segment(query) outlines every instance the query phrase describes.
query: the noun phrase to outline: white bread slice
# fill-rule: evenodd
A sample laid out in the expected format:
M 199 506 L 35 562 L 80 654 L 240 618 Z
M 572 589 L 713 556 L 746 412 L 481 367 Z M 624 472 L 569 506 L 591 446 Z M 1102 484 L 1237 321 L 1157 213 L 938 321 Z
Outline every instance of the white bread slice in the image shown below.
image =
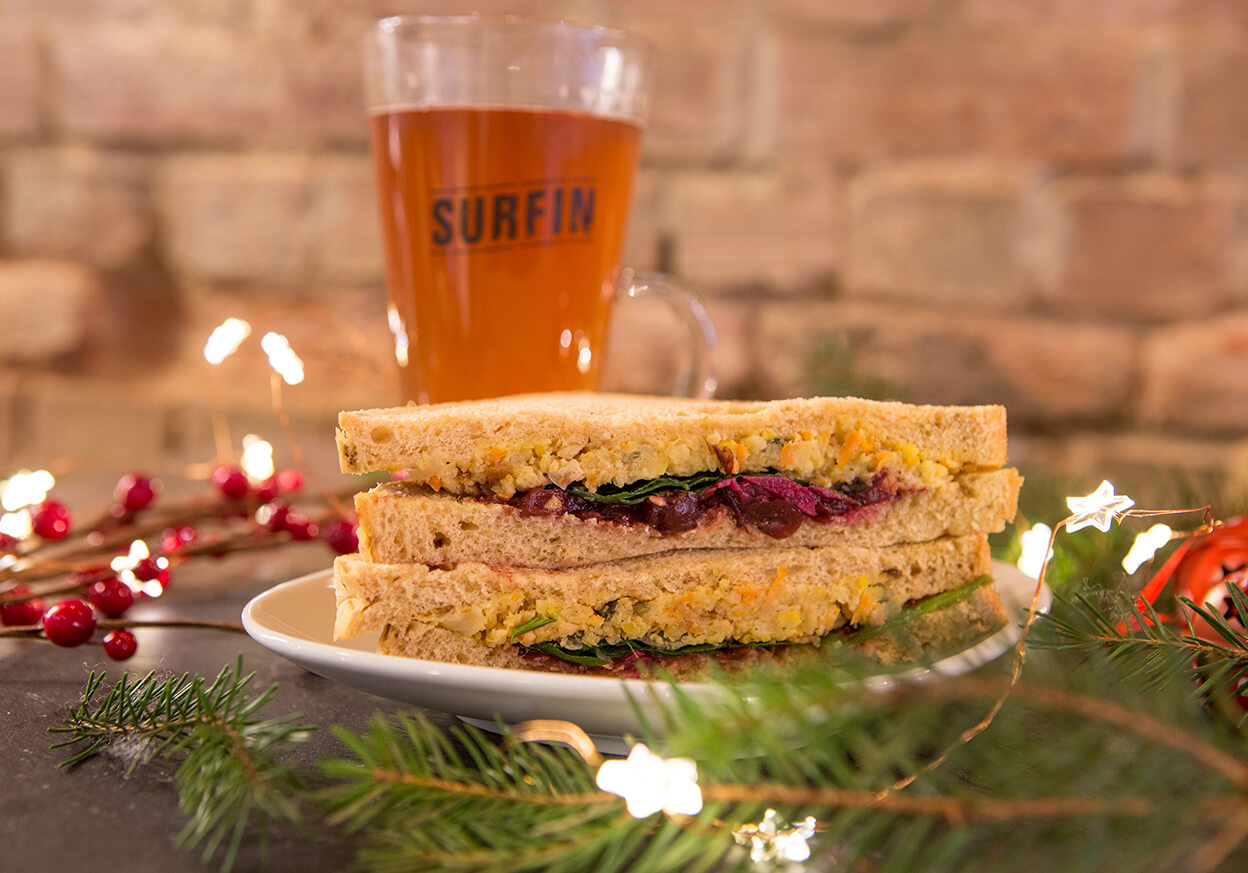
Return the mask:
M 374 564 L 349 554 L 335 560 L 334 577 L 337 604 L 335 639 L 392 626 L 406 627 L 413 622 L 429 623 L 491 647 L 548 642 L 582 645 L 640 640 L 666 648 L 702 643 L 815 640 L 838 627 L 878 624 L 895 614 L 904 603 L 950 589 L 991 571 L 986 534 L 975 534 L 877 549 L 860 547 L 736 549 L 672 552 L 562 570 L 530 569 L 467 562 L 443 568 L 419 564 Z M 541 616 L 555 620 L 516 636 L 515 629 Z
M 750 473 L 771 470 L 825 486 L 886 472 L 906 485 L 931 485 L 964 469 L 995 469 L 1006 461 L 1006 415 L 1001 406 L 948 407 L 915 405 L 850 398 L 818 398 L 755 402 L 694 400 L 581 392 L 517 395 L 493 400 L 342 412 L 336 432 L 343 472 L 410 470 L 413 480 L 460 495 L 492 491 L 503 496 L 550 484 L 564 487 L 579 480 L 592 490 L 606 484 L 623 485 L 664 475 L 683 476 L 710 470 Z
M 985 586 L 946 608 L 914 618 L 900 629 L 875 636 L 852 647 L 852 651 L 885 664 L 928 661 L 956 652 L 1004 626 L 1007 619 L 998 592 L 991 586 Z M 515 669 L 581 673 L 595 670 L 548 656 L 526 654 L 516 646 L 486 646 L 476 639 L 421 621 L 385 625 L 376 648 L 379 653 L 449 663 Z M 679 679 L 706 673 L 714 662 L 732 672 L 771 662 L 796 665 L 804 658 L 837 656 L 825 643 L 768 648 L 758 647 L 734 650 L 732 660 L 723 661 L 710 654 L 696 654 L 654 661 L 655 665 Z
M 359 523 L 361 557 L 375 563 L 455 564 L 466 561 L 522 567 L 572 567 L 673 550 L 740 548 L 788 548 L 844 545 L 879 546 L 999 530 L 1014 516 L 1022 478 L 1012 469 L 965 474 L 901 498 L 859 518 L 854 523 L 805 521 L 792 536 L 777 540 L 753 528 L 742 528 L 726 510 L 706 514 L 696 529 L 667 536 L 644 524 L 625 525 L 597 519 L 583 520 L 570 514 L 529 516 L 506 504 L 435 494 L 412 483 L 386 483 L 354 497 Z

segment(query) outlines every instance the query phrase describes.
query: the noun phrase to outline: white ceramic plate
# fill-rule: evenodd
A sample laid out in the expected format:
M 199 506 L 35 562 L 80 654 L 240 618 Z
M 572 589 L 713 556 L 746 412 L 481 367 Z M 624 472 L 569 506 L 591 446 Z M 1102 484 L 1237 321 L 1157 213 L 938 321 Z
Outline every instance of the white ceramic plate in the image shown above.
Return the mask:
M 653 711 L 653 698 L 670 699 L 672 689 L 660 682 L 458 665 L 376 654 L 376 633 L 336 643 L 332 636 L 335 608 L 331 571 L 326 570 L 277 585 L 254 598 L 244 609 L 241 619 L 249 635 L 263 646 L 314 673 L 385 698 L 453 714 L 473 723 L 492 723 L 497 717 L 508 723 L 538 718 L 574 721 L 595 738 L 604 751 L 616 751 L 621 736 L 639 731 L 630 695 L 644 711 Z M 880 688 L 901 679 L 920 679 L 959 675 L 1001 656 L 1016 643 L 1037 583 L 1010 565 L 994 561 L 996 583 L 1010 621 L 1005 628 L 968 649 L 931 666 L 869 683 Z M 1047 586 L 1041 589 L 1040 609 L 1047 612 L 1052 598 Z M 681 686 L 695 694 L 713 692 L 711 686 Z

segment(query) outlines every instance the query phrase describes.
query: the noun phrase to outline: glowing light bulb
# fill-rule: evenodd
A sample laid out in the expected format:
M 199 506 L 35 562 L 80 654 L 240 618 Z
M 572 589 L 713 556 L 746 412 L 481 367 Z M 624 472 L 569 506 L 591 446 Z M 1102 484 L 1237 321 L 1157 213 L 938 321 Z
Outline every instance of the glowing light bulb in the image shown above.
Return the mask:
M 205 344 L 203 355 L 207 362 L 212 365 L 218 365 L 231 355 L 235 353 L 241 344 L 251 332 L 251 326 L 247 321 L 233 317 L 229 317 L 213 330 Z
M 261 346 L 267 355 L 269 364 L 289 386 L 301 383 L 304 378 L 304 370 L 302 361 L 291 347 L 287 339 L 283 335 L 270 331 L 261 338 Z
M 761 822 L 741 825 L 733 831 L 734 840 L 741 846 L 750 845 L 750 860 L 759 865 L 773 864 L 778 861 L 798 863 L 808 860 L 811 854 L 808 841 L 814 834 L 818 821 L 812 816 L 808 816 L 798 825 L 788 825 L 783 823 L 774 809 L 767 809 Z
M 644 744 L 639 743 L 633 746 L 627 759 L 607 761 L 600 766 L 595 782 L 602 790 L 624 798 L 630 815 L 636 818 L 643 818 L 660 811 L 692 815 L 702 810 L 702 794 L 697 782 L 696 764 L 693 760 L 680 758 L 664 759 L 652 753 Z
M 44 501 L 48 493 L 55 485 L 55 478 L 47 470 L 20 470 L 9 478 L 0 482 L 0 505 L 5 510 L 12 512 Z
M 1038 523 L 1020 535 L 1021 553 L 1016 563 L 1020 571 L 1032 578 L 1038 579 L 1044 561 L 1053 556 L 1053 550 L 1048 547 L 1053 530 L 1046 524 Z
M 20 540 L 30 536 L 33 532 L 33 523 L 29 511 L 23 509 L 18 511 L 6 513 L 0 516 L 0 532 L 14 537 Z
M 248 434 L 242 439 L 243 451 L 240 461 L 240 465 L 249 479 L 254 482 L 260 482 L 272 476 L 275 470 L 272 445 L 267 441 L 254 434 Z
M 1152 526 L 1147 530 L 1137 535 L 1130 549 L 1122 561 L 1122 565 L 1128 574 L 1133 574 L 1145 563 L 1151 560 L 1159 549 L 1171 540 L 1173 531 L 1168 525 L 1158 523 Z

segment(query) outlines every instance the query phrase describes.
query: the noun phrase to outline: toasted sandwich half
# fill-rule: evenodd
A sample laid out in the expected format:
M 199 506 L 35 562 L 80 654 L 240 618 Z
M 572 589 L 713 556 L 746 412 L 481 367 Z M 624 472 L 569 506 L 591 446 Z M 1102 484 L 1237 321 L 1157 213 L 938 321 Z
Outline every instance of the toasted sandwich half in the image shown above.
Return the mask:
M 343 471 L 406 470 L 409 481 L 386 484 L 356 496 L 363 557 L 379 563 L 475 561 L 525 567 L 564 568 L 680 549 L 763 548 L 774 546 L 886 545 L 998 530 L 1014 515 L 1021 477 L 1005 463 L 1005 413 L 1001 407 L 933 407 L 842 398 L 819 398 L 768 402 L 690 401 L 622 395 L 567 393 L 522 396 L 432 407 L 344 412 L 339 417 L 338 441 Z
M 440 661 L 500 667 L 634 675 L 653 665 L 678 675 L 700 672 L 713 662 L 729 668 L 818 646 L 862 643 L 868 654 L 885 661 L 936 655 L 946 648 L 957 648 L 1001 627 L 1004 619 L 999 598 L 990 583 L 991 568 L 985 534 L 874 549 L 862 547 L 680 551 L 561 570 L 501 567 L 475 562 L 442 567 L 419 564 L 375 564 L 350 555 L 336 559 L 335 584 L 338 607 L 335 631 L 340 638 L 381 630 L 380 652 Z
M 380 630 L 382 652 L 460 663 L 538 669 L 626 671 L 655 662 L 678 674 L 702 670 L 709 661 L 740 664 L 837 642 L 863 643 L 874 656 L 890 660 L 960 644 L 999 627 L 1005 619 L 991 582 L 986 533 L 1000 529 L 1014 513 L 1021 478 L 1006 462 L 1005 413 L 1000 407 L 934 407 L 834 397 L 751 403 L 577 393 L 564 393 L 340 414 L 337 433 L 344 472 L 406 471 L 407 481 L 381 485 L 357 497 L 361 552 L 336 561 L 337 637 Z

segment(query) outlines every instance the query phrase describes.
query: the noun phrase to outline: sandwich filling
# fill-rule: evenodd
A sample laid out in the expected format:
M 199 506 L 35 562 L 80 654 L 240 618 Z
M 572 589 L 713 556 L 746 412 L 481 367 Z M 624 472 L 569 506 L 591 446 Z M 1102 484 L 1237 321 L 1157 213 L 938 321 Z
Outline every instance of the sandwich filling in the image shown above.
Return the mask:
M 675 647 L 658 646 L 641 641 L 624 641 L 619 643 L 577 647 L 558 643 L 539 643 L 520 647 L 522 654 L 535 662 L 563 662 L 562 669 L 574 664 L 584 668 L 600 668 L 617 673 L 636 674 L 639 668 L 652 664 L 661 667 L 671 666 L 681 660 L 709 656 L 723 665 L 751 659 L 757 654 L 768 650 L 806 643 L 860 645 L 876 637 L 900 631 L 917 619 L 962 602 L 993 581 L 992 576 L 982 575 L 955 588 L 904 604 L 892 617 L 881 623 L 862 627 L 842 626 L 811 640 L 757 640 L 694 644 Z
M 564 596 L 533 596 L 516 589 L 502 589 L 492 597 L 434 612 L 413 611 L 412 619 L 471 637 L 488 647 L 516 645 L 528 650 L 557 656 L 564 652 L 574 664 L 578 658 L 608 661 L 634 651 L 660 656 L 747 646 L 815 643 L 841 628 L 855 628 L 868 635 L 892 622 L 906 609 L 906 602 L 889 598 L 890 587 L 896 587 L 890 574 L 848 576 L 815 584 L 786 581 L 786 568 L 781 567 L 769 583 L 742 583 L 723 578 L 682 589 L 661 591 L 645 599 L 623 596 L 589 602 Z M 961 597 L 991 580 L 986 576 L 942 594 L 940 598 Z
M 519 493 L 508 498 L 488 497 L 480 499 L 512 505 L 524 516 L 549 516 L 569 514 L 583 520 L 598 519 L 624 525 L 645 525 L 662 534 L 675 534 L 695 529 L 708 514 L 727 512 L 741 528 L 750 527 L 779 540 L 794 534 L 804 521 L 850 524 L 878 515 L 883 507 L 909 492 L 883 471 L 867 479 L 859 478 L 830 487 L 807 484 L 778 474 L 725 476 L 714 472 L 685 477 L 662 477 L 621 488 L 605 487 L 595 492 L 577 484 L 564 489 L 552 486 Z
M 714 661 L 723 666 L 747 663 L 769 652 L 797 645 L 861 645 L 877 637 L 902 633 L 915 620 L 966 601 L 991 582 L 993 577 L 984 574 L 959 586 L 890 609 L 864 596 L 862 614 L 888 612 L 889 618 L 860 625 L 843 611 L 826 631 L 785 636 L 782 628 L 771 638 L 753 629 L 738 629 L 721 639 L 697 641 L 698 634 L 669 635 L 661 631 L 610 640 L 595 632 L 577 632 L 568 636 L 539 639 L 559 632 L 551 626 L 560 624 L 561 617 L 526 612 L 534 617 L 512 627 L 502 645 L 510 645 L 535 667 L 577 672 L 603 671 L 621 675 L 637 675 L 648 666 L 679 670 L 694 662 Z M 669 606 L 657 601 L 638 611 L 638 604 L 612 601 L 597 612 L 610 616 L 624 612 L 632 615 L 656 612 L 670 614 Z M 635 619 L 629 618 L 617 626 L 638 628 Z M 1000 625 L 990 622 L 979 630 L 990 633 Z

